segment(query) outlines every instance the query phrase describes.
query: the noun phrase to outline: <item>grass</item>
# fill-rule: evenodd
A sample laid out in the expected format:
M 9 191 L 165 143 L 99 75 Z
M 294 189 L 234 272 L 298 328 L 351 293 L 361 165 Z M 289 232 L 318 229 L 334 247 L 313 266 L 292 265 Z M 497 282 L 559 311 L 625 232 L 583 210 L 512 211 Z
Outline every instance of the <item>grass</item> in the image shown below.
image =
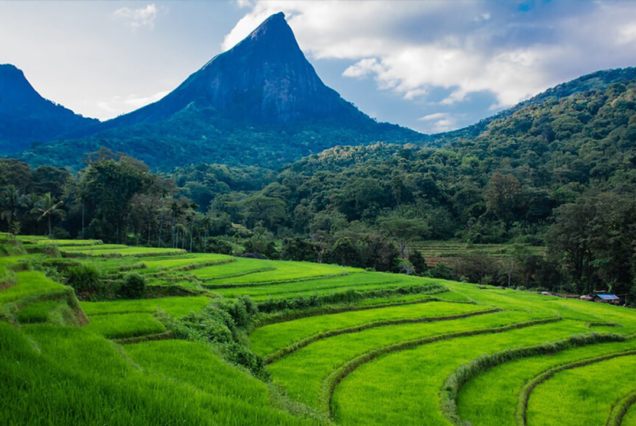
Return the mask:
M 0 424 L 11 426 L 18 425 L 82 424 L 123 426 L 170 425 L 274 425 L 279 426 L 313 424 L 276 409 L 254 406 L 237 398 L 232 398 L 201 390 L 190 384 L 167 380 L 162 376 L 137 370 L 123 354 L 108 341 L 85 330 L 69 327 L 31 326 L 23 333 L 5 323 L 0 323 L 0 390 Z
M 636 404 L 632 404 L 628 409 L 626 414 L 622 420 L 621 426 L 636 426 Z
M 539 424 L 547 426 L 557 425 L 561 426 L 578 425 L 604 425 L 609 416 L 612 404 L 616 402 L 625 395 L 634 390 L 634 378 L 631 372 L 636 371 L 636 355 L 619 357 L 569 370 L 560 371 L 548 380 L 538 385 L 530 395 L 527 414 L 528 424 Z
M 162 333 L 166 331 L 165 326 L 160 322 L 156 320 L 152 314 L 146 313 L 128 313 L 126 314 L 119 314 L 101 315 L 90 317 L 90 321 L 88 325 L 84 327 L 87 330 L 98 334 L 109 339 L 117 339 L 135 337 Z
M 155 256 L 145 256 L 141 259 L 132 256 L 122 257 L 76 257 L 67 260 L 92 265 L 96 267 L 106 274 L 115 274 L 135 269 L 135 272 L 144 274 L 161 272 L 161 266 L 163 261 L 172 261 L 186 259 L 190 260 L 191 258 L 184 255 L 173 255 L 171 256 L 161 255 Z
M 124 349 L 134 362 L 146 370 L 170 380 L 188 384 L 207 392 L 241 400 L 259 406 L 266 406 L 270 405 L 269 392 L 266 384 L 243 372 L 229 365 L 212 353 L 210 347 L 202 343 L 173 340 L 164 340 L 126 345 Z
M 268 262 L 274 269 L 270 271 L 259 272 L 230 278 L 224 278 L 208 281 L 207 285 L 211 287 L 219 285 L 241 285 L 292 281 L 302 279 L 307 279 L 324 276 L 341 275 L 347 273 L 347 269 L 339 266 L 333 265 L 318 264 L 305 262 L 277 261 Z
M 279 298 L 287 298 L 313 295 L 328 294 L 338 290 L 371 290 L 435 283 L 439 281 L 434 279 L 404 276 L 398 276 L 394 274 L 359 272 L 354 272 L 343 276 L 337 276 L 299 281 L 252 287 L 242 287 L 238 285 L 228 288 L 221 288 L 213 290 L 226 297 L 235 297 L 243 295 L 248 295 L 256 300 L 264 300 L 270 297 Z
M 127 250 L 131 248 L 131 247 L 125 245 L 119 244 L 102 244 L 97 246 L 91 246 L 87 247 L 83 246 L 68 246 L 61 249 L 62 252 L 70 252 L 68 253 L 83 252 L 90 253 L 107 250 Z
M 57 308 L 64 301 L 47 301 L 45 302 L 39 302 L 31 304 L 20 310 L 17 316 L 18 321 L 21 323 L 40 323 L 47 322 L 50 317 L 50 312 Z
M 565 365 L 636 348 L 636 341 L 621 336 L 636 335 L 636 316 L 633 310 L 492 287 L 366 271 L 332 265 L 251 259 L 211 254 L 189 254 L 181 250 L 101 244 L 93 240 L 52 241 L 42 237 L 25 237 L 20 240 L 31 248 L 55 243 L 70 258 L 53 261 L 42 254 L 26 255 L 19 246 L 0 246 L 0 276 L 12 282 L 0 287 L 0 302 L 3 318 L 13 323 L 0 322 L 0 425 L 88 424 L 129 425 L 278 425 L 329 424 L 320 412 L 330 413 L 338 424 L 450 425 L 456 415 L 476 426 L 516 424 L 517 405 L 532 388 L 528 409 L 529 424 L 604 424 L 610 414 L 617 420 L 626 412 L 622 425 L 636 425 L 636 409 L 628 407 L 636 396 L 630 374 L 636 364 L 636 355 L 562 371 Z M 223 360 L 219 356 L 252 356 L 227 345 L 217 346 L 181 340 L 138 341 L 156 336 L 171 337 L 157 312 L 179 317 L 203 309 L 216 293 L 227 298 L 251 296 L 262 309 L 249 338 L 252 351 L 268 358 L 267 368 L 273 383 L 268 384 Z M 62 271 L 71 264 L 91 264 L 99 269 L 107 283 L 119 281 L 131 270 L 146 275 L 149 299 L 78 303 L 69 287 L 59 284 L 36 270 L 41 261 Z M 590 340 L 576 347 L 544 344 L 570 338 L 574 334 L 590 335 Z M 594 332 L 619 334 L 613 343 L 599 343 Z M 558 372 L 534 388 L 527 386 L 553 369 Z M 449 254 L 452 247 L 430 248 L 432 254 Z M 237 321 L 246 324 L 241 311 L 227 311 Z M 167 294 L 198 294 L 194 297 L 158 297 Z M 479 247 L 497 256 L 501 247 Z M 236 332 L 237 339 L 244 339 L 249 327 Z M 80 328 L 85 319 L 79 307 L 90 317 L 90 323 Z M 538 357 L 536 347 L 551 353 Z
M 74 240 L 45 239 L 38 239 L 35 243 L 39 245 L 54 245 L 63 247 L 78 246 L 92 246 L 103 245 L 101 240 L 82 239 Z
M 206 297 L 173 297 L 171 298 L 145 299 L 131 300 L 123 300 L 103 302 L 80 302 L 80 306 L 89 317 L 110 314 L 139 313 L 147 313 L 151 314 L 156 313 L 159 308 L 174 317 L 181 317 L 193 311 L 198 312 L 210 302 L 210 299 Z
M 206 267 L 192 271 L 193 275 L 204 281 L 208 281 L 220 278 L 237 276 L 237 275 L 254 273 L 258 271 L 270 270 L 274 270 L 273 262 L 264 260 L 245 258 L 236 258 L 235 262 L 225 264 Z
M 464 420 L 469 421 L 475 426 L 489 426 L 495 424 L 503 426 L 516 426 L 515 413 L 520 392 L 526 383 L 534 377 L 551 368 L 571 362 L 592 358 L 625 350 L 636 349 L 636 339 L 620 343 L 604 343 L 571 349 L 547 355 L 538 356 L 510 361 L 502 365 L 490 369 L 478 375 L 463 386 L 458 394 L 458 409 L 460 417 Z
M 401 342 L 467 331 L 491 329 L 525 322 L 531 318 L 528 314 L 517 312 L 500 312 L 475 317 L 424 324 L 409 324 L 388 326 L 370 329 L 357 333 L 341 335 L 317 341 L 276 361 L 268 367 L 274 381 L 285 388 L 291 397 L 311 406 L 318 407 L 322 385 L 332 372 L 354 358 L 379 348 L 393 345 Z
M 332 407 L 335 418 L 340 425 L 377 425 L 398 424 L 403 425 L 424 424 L 428 426 L 449 425 L 449 421 L 441 413 L 439 403 L 439 392 L 446 378 L 459 366 L 485 353 L 517 347 L 530 346 L 545 342 L 563 339 L 574 333 L 587 331 L 584 325 L 573 321 L 562 321 L 555 323 L 542 325 L 490 335 L 482 335 L 444 341 L 422 346 L 409 350 L 389 354 L 370 363 L 364 364 L 344 379 L 335 390 Z
M 41 272 L 26 271 L 16 273 L 17 279 L 17 284 L 7 289 L 0 291 L 0 306 L 9 302 L 13 302 L 26 297 L 41 295 L 42 293 L 63 292 L 69 288 L 53 281 L 47 277 Z
M 88 249 L 84 247 L 78 248 L 71 248 L 62 250 L 64 254 L 78 256 L 152 256 L 176 254 L 185 254 L 186 250 L 167 248 L 135 247 L 131 247 L 123 246 L 124 247 L 103 248 L 103 246 L 97 246 L 100 248 L 92 248 Z
M 370 327 L 402 320 L 427 319 L 457 315 L 487 310 L 487 307 L 475 305 L 431 302 L 421 304 L 407 305 L 342 313 L 305 318 L 269 325 L 256 329 L 250 336 L 251 347 L 254 352 L 260 355 L 266 356 L 284 348 L 296 342 L 330 332 L 358 327 Z
M 512 256 L 515 245 L 505 244 L 467 244 L 462 242 L 450 241 L 424 241 L 413 244 L 412 248 L 420 251 L 425 258 L 428 265 L 432 267 L 440 263 L 446 263 L 453 258 L 470 254 L 481 254 L 490 258 L 508 259 Z M 522 244 L 523 248 L 532 254 L 540 256 L 545 253 L 545 247 L 527 245 Z
M 202 265 L 205 265 L 211 262 L 216 262 L 229 261 L 233 259 L 231 256 L 219 254 L 198 254 L 194 255 L 189 255 L 186 257 L 179 258 L 153 259 L 144 261 L 150 270 L 173 269 L 177 268 L 190 267 Z
M 415 294 L 399 296 L 388 298 L 381 298 L 364 300 L 356 304 L 356 306 L 371 306 L 388 303 L 392 303 L 411 302 L 427 296 Z M 468 298 L 459 293 L 451 291 L 445 291 L 447 292 L 438 293 L 433 296 L 436 299 L 453 302 L 471 302 Z
M 234 297 L 244 295 L 248 295 L 252 297 L 256 300 L 271 297 L 294 297 L 300 295 L 329 293 L 338 289 L 357 289 L 364 288 L 368 285 L 382 285 L 392 283 L 400 280 L 394 276 L 386 276 L 389 274 L 369 273 L 352 273 L 345 276 L 339 276 L 328 278 L 324 278 L 279 284 L 254 287 L 242 287 L 238 286 L 229 288 L 215 289 L 216 292 L 227 297 Z

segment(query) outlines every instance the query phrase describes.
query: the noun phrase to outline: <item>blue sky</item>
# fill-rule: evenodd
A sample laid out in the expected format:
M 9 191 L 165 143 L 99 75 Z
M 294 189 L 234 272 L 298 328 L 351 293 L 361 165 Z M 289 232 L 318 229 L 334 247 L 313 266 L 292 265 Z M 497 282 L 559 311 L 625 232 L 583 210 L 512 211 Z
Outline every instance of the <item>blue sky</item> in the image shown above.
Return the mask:
M 429 133 L 456 129 L 480 120 L 552 86 L 596 70 L 636 65 L 636 1 L 416 1 L 379 1 L 201 0 L 197 1 L 72 1 L 0 2 L 0 63 L 11 63 L 22 69 L 36 89 L 44 96 L 86 116 L 107 119 L 135 109 L 162 97 L 215 55 L 234 45 L 273 12 L 284 11 L 300 45 L 324 81 L 369 115 Z

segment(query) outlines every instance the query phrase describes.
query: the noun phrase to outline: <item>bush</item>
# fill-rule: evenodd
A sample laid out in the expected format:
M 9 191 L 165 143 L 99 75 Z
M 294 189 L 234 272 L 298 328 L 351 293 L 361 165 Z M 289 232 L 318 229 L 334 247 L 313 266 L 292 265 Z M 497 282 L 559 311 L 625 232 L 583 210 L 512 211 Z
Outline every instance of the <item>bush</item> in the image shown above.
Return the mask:
M 212 238 L 207 241 L 207 251 L 211 252 L 231 255 L 233 252 L 233 248 L 231 244 L 221 239 Z
M 445 264 L 441 263 L 435 267 L 430 270 L 430 276 L 434 278 L 449 280 L 453 280 L 453 271 L 451 267 Z
M 61 256 L 59 249 L 56 245 L 45 245 L 43 249 L 42 248 L 42 253 L 46 256 L 50 258 L 60 258 Z
M 416 274 L 420 275 L 428 271 L 428 267 L 423 256 L 419 250 L 412 250 L 409 254 L 408 259 L 413 266 L 415 270 Z
M 211 344 L 220 350 L 225 359 L 231 362 L 244 367 L 251 371 L 256 377 L 267 378 L 264 359 L 251 352 L 246 345 L 248 328 L 252 325 L 254 316 L 258 313 L 258 306 L 248 297 L 241 297 L 234 301 L 215 300 L 198 313 L 193 312 L 177 320 L 168 319 L 166 322 L 168 327 L 175 337 L 184 339 L 201 341 Z
M 142 297 L 145 293 L 146 287 L 146 283 L 144 277 L 137 273 L 127 274 L 120 288 L 119 289 L 119 293 L 122 297 L 130 299 L 137 299 Z
M 96 292 L 102 289 L 101 276 L 99 269 L 94 266 L 81 264 L 81 265 L 68 268 L 67 275 L 67 283 L 73 287 L 76 290 L 80 292 Z

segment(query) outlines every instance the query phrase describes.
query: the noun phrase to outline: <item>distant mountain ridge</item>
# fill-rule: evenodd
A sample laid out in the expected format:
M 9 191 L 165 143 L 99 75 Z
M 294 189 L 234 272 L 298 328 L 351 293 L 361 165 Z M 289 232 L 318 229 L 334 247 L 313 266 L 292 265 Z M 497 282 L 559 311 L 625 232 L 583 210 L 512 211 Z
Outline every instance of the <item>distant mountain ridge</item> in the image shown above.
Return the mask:
M 526 106 L 553 102 L 590 90 L 604 90 L 612 84 L 636 80 L 636 68 L 599 71 L 559 85 L 513 107 L 465 128 L 435 135 L 425 135 L 393 124 L 376 122 L 323 83 L 303 54 L 283 13 L 278 13 L 268 18 L 246 38 L 231 49 L 216 56 L 161 100 L 132 112 L 102 123 L 84 118 L 41 98 L 24 79 L 31 91 L 23 90 L 25 105 L 31 105 L 30 99 L 38 98 L 76 121 L 59 120 L 60 127 L 36 139 L 30 138 L 0 145 L 0 155 L 22 150 L 35 140 L 46 142 L 25 150 L 18 156 L 33 165 L 47 164 L 80 168 L 84 155 L 103 147 L 141 159 L 153 168 L 167 170 L 188 164 L 207 163 L 234 165 L 253 165 L 275 169 L 310 155 L 319 153 L 332 147 L 366 145 L 378 142 L 399 143 L 414 143 L 426 146 L 441 146 L 452 140 L 475 138 L 487 131 L 491 124 L 507 118 Z M 0 134 L 13 123 L 0 115 Z M 0 83 L 0 107 L 4 91 Z M 27 118 L 30 113 L 27 107 L 22 114 Z
M 97 123 L 97 120 L 86 118 L 62 106 L 43 98 L 30 84 L 21 70 L 10 64 L 0 64 L 0 153 L 11 153 L 20 151 L 29 147 L 32 142 L 43 142 L 52 140 L 73 129 L 91 125 Z
M 379 141 L 396 142 L 422 142 L 427 136 L 393 124 L 376 122 L 323 83 L 300 49 L 283 13 L 278 13 L 268 18 L 246 38 L 231 49 L 216 56 L 161 100 L 125 115 L 68 134 L 68 140 L 40 146 L 23 153 L 21 158 L 33 164 L 79 165 L 85 153 L 104 147 L 140 158 L 152 167 L 165 169 L 200 162 L 254 165 L 276 167 L 337 145 L 366 144 Z
M 558 101 L 574 95 L 592 90 L 604 90 L 612 84 L 617 83 L 625 83 L 636 80 L 636 66 L 616 69 L 602 70 L 590 73 L 548 89 L 529 99 L 521 102 L 514 106 L 482 120 L 470 126 L 452 131 L 431 135 L 435 139 L 450 137 L 476 137 L 487 129 L 489 124 L 495 121 L 505 119 L 511 116 L 516 112 L 528 106 L 541 104 L 550 101 Z

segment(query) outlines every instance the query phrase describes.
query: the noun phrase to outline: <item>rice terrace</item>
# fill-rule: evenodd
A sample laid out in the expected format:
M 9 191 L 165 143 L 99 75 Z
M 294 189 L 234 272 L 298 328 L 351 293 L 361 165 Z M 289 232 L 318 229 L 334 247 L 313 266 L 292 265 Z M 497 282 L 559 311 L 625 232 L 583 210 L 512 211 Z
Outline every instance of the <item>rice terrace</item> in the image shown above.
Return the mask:
M 0 426 L 636 426 L 636 0 L 198 0 L 38 1 L 0 1 L 0 143 Z
M 1 326 L 2 425 L 63 423 L 76 424 L 226 424 L 281 425 L 304 424 L 365 425 L 528 425 L 635 424 L 636 312 L 625 308 L 489 286 L 376 272 L 333 265 L 251 259 L 212 254 L 190 254 L 185 251 L 102 244 L 95 240 L 51 240 L 41 237 L 3 235 L 2 245 Z M 119 282 L 119 299 L 108 301 L 77 300 L 79 295 L 106 291 L 103 282 Z

